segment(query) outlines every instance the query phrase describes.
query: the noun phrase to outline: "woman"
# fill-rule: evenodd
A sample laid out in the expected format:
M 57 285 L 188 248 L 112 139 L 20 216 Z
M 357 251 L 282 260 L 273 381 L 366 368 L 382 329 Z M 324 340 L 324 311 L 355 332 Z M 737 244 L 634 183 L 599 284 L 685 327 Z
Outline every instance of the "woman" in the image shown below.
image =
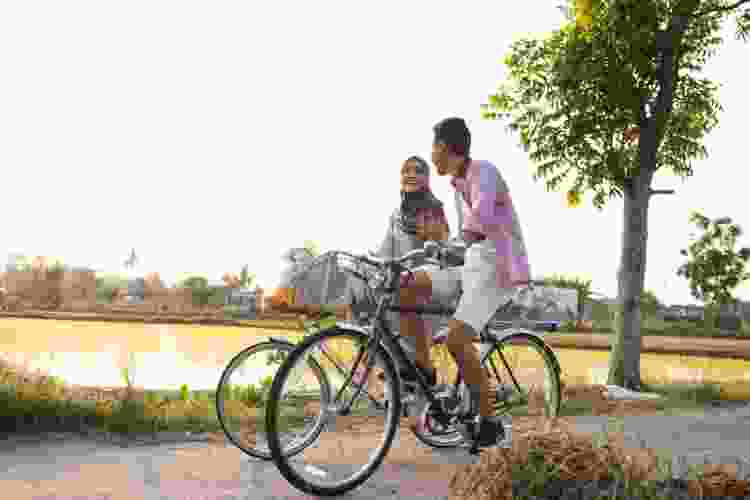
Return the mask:
M 429 181 L 430 168 L 426 161 L 418 156 L 412 156 L 403 163 L 400 174 L 400 202 L 389 218 L 385 236 L 376 254 L 382 258 L 398 258 L 415 249 L 423 248 L 425 241 L 446 241 L 449 237 L 450 233 L 442 202 L 435 197 L 430 188 Z M 341 303 L 349 307 L 347 318 L 364 319 L 375 312 L 376 308 L 375 298 L 371 296 L 366 286 L 358 278 L 350 278 L 346 292 Z M 392 331 L 400 331 L 401 316 L 407 313 L 387 312 L 389 326 Z M 431 320 L 424 319 L 420 324 L 428 345 L 435 329 Z M 411 338 L 403 338 L 402 346 L 413 357 L 416 350 L 415 340 Z M 402 377 L 407 380 L 414 380 L 401 365 Z M 431 264 L 423 264 L 417 269 L 428 269 L 436 267 Z M 419 304 L 426 304 L 427 300 L 421 297 Z M 434 373 L 425 375 L 434 377 Z
M 435 197 L 429 186 L 430 167 L 427 162 L 419 156 L 411 156 L 402 164 L 400 172 L 400 202 L 389 217 L 385 235 L 376 254 L 383 258 L 398 258 L 415 249 L 423 247 L 426 240 L 443 241 L 448 239 L 450 233 L 442 202 Z M 376 303 L 368 288 L 358 278 L 350 277 L 344 294 L 334 306 L 336 314 L 349 320 L 365 321 L 376 309 Z M 392 332 L 400 330 L 400 313 L 390 312 L 387 317 Z M 320 315 L 321 305 L 305 305 L 304 312 L 311 316 Z M 272 306 L 282 308 L 285 301 L 283 293 L 271 299 Z M 413 339 L 405 338 L 402 344 L 413 355 L 416 349 Z M 425 320 L 420 323 L 425 332 L 435 331 L 431 321 Z M 436 266 L 428 265 L 419 266 L 419 269 L 428 269 Z M 425 335 L 429 343 L 433 335 Z M 427 300 L 423 299 L 418 303 L 425 304 Z

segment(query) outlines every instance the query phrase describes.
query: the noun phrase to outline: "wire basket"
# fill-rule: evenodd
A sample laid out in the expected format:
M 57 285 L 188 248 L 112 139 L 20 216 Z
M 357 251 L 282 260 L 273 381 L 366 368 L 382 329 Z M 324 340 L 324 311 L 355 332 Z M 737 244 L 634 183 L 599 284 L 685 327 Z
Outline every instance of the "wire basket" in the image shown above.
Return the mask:
M 314 296 L 319 293 L 321 302 L 327 303 L 336 302 L 343 290 L 335 291 L 342 286 L 341 277 L 341 271 L 345 274 L 347 280 L 352 279 L 358 280 L 368 288 L 368 293 L 371 293 L 380 286 L 385 276 L 383 272 L 376 267 L 363 262 L 350 253 L 341 251 L 328 251 L 316 257 L 296 270 L 293 276 L 289 278 L 289 287 L 303 289 L 308 291 L 315 290 Z M 326 266 L 330 266 L 328 274 L 324 271 Z M 345 288 L 349 283 L 343 283 Z

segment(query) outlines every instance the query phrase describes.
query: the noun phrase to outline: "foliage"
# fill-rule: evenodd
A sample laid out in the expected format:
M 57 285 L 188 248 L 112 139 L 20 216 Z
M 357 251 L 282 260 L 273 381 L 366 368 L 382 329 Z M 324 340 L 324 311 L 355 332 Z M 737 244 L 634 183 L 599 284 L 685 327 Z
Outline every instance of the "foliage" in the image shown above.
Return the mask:
M 192 293 L 192 301 L 195 306 L 199 306 L 214 305 L 216 306 L 225 304 L 225 292 L 220 288 L 213 288 L 208 286 L 208 281 L 205 277 L 199 276 L 191 276 L 182 281 L 179 286 L 191 289 Z
M 182 281 L 179 286 L 183 288 L 200 289 L 204 289 L 208 288 L 208 281 L 206 277 L 200 276 L 190 276 Z
M 304 248 L 310 252 L 313 257 L 318 257 L 320 254 L 320 246 L 313 240 L 305 240 L 303 247 Z
M 127 277 L 122 276 L 115 274 L 109 274 L 96 278 L 96 297 L 98 302 L 111 303 L 116 289 L 123 288 L 127 288 L 129 281 Z
M 189 394 L 188 387 L 186 384 L 182 384 L 179 390 L 179 399 L 182 401 L 187 401 L 189 398 Z
M 280 365 L 285 360 L 287 356 L 287 352 L 282 350 L 275 350 L 267 354 L 267 366 L 276 365 Z
M 556 190 L 571 173 L 575 176 L 567 197 L 574 199 L 587 190 L 594 192 L 593 204 L 601 210 L 607 197 L 621 196 L 627 179 L 638 172 L 638 149 L 625 142 L 625 134 L 629 128 L 640 123 L 642 107 L 658 86 L 656 55 L 656 31 L 667 23 L 671 13 L 664 2 L 652 0 L 618 0 L 609 7 L 603 2 L 595 2 L 591 31 L 580 31 L 570 24 L 540 39 L 522 39 L 512 44 L 510 53 L 503 59 L 508 72 L 507 80 L 483 107 L 483 118 L 506 121 L 510 131 L 519 133 L 521 146 L 537 166 L 534 181 L 545 177 L 547 190 Z M 681 177 L 692 175 L 690 162 L 693 158 L 706 156 L 706 150 L 699 142 L 716 124 L 720 105 L 716 97 L 717 85 L 695 76 L 721 42 L 718 18 L 714 17 L 697 19 L 689 26 L 683 41 L 675 73 L 679 78 L 671 114 L 661 125 L 656 168 L 668 167 Z
M 697 76 L 722 42 L 720 35 L 721 21 L 746 0 L 729 6 L 718 0 L 610 0 L 578 0 L 568 10 L 569 22 L 560 29 L 538 38 L 527 38 L 516 41 L 503 61 L 508 71 L 506 80 L 481 108 L 483 118 L 506 121 L 508 130 L 519 134 L 521 146 L 535 165 L 534 180 L 545 179 L 547 190 L 557 190 L 572 173 L 573 180 L 566 188 L 569 206 L 579 206 L 582 192 L 593 192 L 593 205 L 601 211 L 607 198 L 624 197 L 625 219 L 619 275 L 619 298 L 614 317 L 615 328 L 608 381 L 636 390 L 639 386 L 639 303 L 645 271 L 648 212 L 652 181 L 657 170 L 665 167 L 684 179 L 692 174 L 692 160 L 708 156 L 702 138 L 718 124 L 717 84 Z
M 254 281 L 257 276 L 253 273 L 248 272 L 248 265 L 243 265 L 240 275 L 240 286 L 244 288 L 249 288 Z
M 649 315 L 653 315 L 661 308 L 665 306 L 658 298 L 654 292 L 650 290 L 644 290 L 641 294 L 641 309 L 644 314 Z
M 741 227 L 732 223 L 729 217 L 718 218 L 712 221 L 699 212 L 695 211 L 690 214 L 690 221 L 704 232 L 700 238 L 691 237 L 692 242 L 687 249 L 681 249 L 680 254 L 689 258 L 677 271 L 677 275 L 688 279 L 692 296 L 712 306 L 733 302 L 732 291 L 744 281 L 750 279 L 750 274 L 746 270 L 746 264 L 750 257 L 750 248 L 744 247 L 735 251 L 736 239 L 742 235 Z
M 552 275 L 543 277 L 542 281 L 547 286 L 562 288 L 576 289 L 578 296 L 577 300 L 578 304 L 578 319 L 582 319 L 583 317 L 585 303 L 590 299 L 592 293 L 591 284 L 591 280 L 586 280 L 576 277 L 567 277 L 561 274 L 554 274 Z

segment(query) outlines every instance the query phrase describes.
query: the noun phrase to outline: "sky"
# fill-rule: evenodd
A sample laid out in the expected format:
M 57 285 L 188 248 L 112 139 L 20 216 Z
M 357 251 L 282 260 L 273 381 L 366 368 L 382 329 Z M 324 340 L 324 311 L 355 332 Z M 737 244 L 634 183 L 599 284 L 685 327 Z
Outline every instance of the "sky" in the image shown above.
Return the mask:
M 533 166 L 501 122 L 480 120 L 480 106 L 505 78 L 501 60 L 513 39 L 558 28 L 563 18 L 551 0 L 508 3 L 423 1 L 362 3 L 328 2 L 248 2 L 143 1 L 3 2 L 0 12 L 0 165 L 5 216 L 0 231 L 0 254 L 53 255 L 72 265 L 87 265 L 102 271 L 120 272 L 132 247 L 141 259 L 133 274 L 157 271 L 169 283 L 194 272 L 215 280 L 247 263 L 262 287 L 275 287 L 282 270 L 282 251 L 313 238 L 325 250 L 375 250 L 385 233 L 387 218 L 398 203 L 400 164 L 413 153 L 430 159 L 431 128 L 440 118 L 464 116 L 473 132 L 473 157 L 495 163 L 508 183 L 523 227 L 534 276 L 561 273 L 591 279 L 594 291 L 616 296 L 616 268 L 620 260 L 623 200 L 615 199 L 599 212 L 586 196 L 582 208 L 566 209 L 563 192 L 546 192 L 543 181 L 532 181 Z M 675 275 L 690 232 L 689 209 L 701 209 L 709 218 L 728 216 L 750 232 L 750 213 L 745 208 L 748 176 L 740 150 L 750 77 L 744 66 L 750 47 L 733 38 L 734 20 L 727 22 L 724 44 L 704 75 L 722 84 L 720 125 L 705 139 L 710 158 L 694 162 L 695 175 L 685 181 L 668 173 L 656 173 L 654 189 L 676 189 L 676 196 L 654 196 L 649 216 L 646 286 L 668 305 L 693 303 L 686 280 Z M 449 179 L 439 177 L 432 171 L 432 191 L 445 202 L 452 231 L 457 222 Z M 736 296 L 750 301 L 750 282 L 737 290 Z

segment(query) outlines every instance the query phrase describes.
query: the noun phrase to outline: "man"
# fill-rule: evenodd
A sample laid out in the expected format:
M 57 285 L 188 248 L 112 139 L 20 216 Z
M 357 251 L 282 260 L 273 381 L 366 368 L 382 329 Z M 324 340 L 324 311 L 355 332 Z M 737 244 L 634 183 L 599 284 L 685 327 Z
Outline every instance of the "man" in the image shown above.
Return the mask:
M 440 176 L 451 175 L 451 186 L 462 196 L 463 238 L 468 245 L 463 266 L 439 270 L 427 270 L 414 273 L 413 278 L 402 285 L 400 292 L 401 302 L 404 306 L 414 306 L 421 300 L 433 300 L 448 304 L 453 302 L 462 288 L 463 293 L 454 316 L 449 322 L 447 346 L 459 366 L 463 367 L 464 377 L 471 396 L 472 412 L 479 415 L 479 424 L 474 432 L 479 447 L 491 446 L 503 438 L 504 432 L 501 421 L 492 415 L 488 379 L 481 367 L 478 353 L 472 342 L 502 304 L 515 294 L 514 287 L 530 282 L 530 270 L 520 225 L 505 182 L 494 165 L 486 161 L 473 160 L 470 155 L 471 135 L 463 119 L 447 118 L 433 128 L 434 134 L 432 160 Z M 417 365 L 432 384 L 436 383 L 435 371 L 429 359 L 430 337 L 420 334 L 419 319 L 413 314 L 403 313 L 400 320 L 402 335 L 415 338 L 417 350 Z

